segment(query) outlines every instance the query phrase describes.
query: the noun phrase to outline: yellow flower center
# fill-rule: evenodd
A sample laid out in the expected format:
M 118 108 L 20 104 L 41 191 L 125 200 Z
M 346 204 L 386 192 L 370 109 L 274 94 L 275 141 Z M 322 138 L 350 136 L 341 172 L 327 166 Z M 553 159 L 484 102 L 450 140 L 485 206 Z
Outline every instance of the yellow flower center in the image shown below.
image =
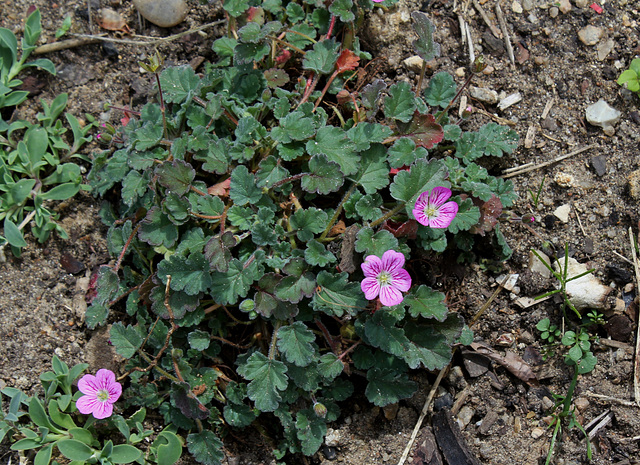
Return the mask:
M 390 273 L 386 271 L 381 271 L 377 278 L 378 281 L 381 286 L 390 285 L 392 281 L 392 277 Z
M 102 389 L 98 391 L 97 396 L 97 400 L 101 402 L 107 402 L 109 398 L 109 394 L 107 390 Z

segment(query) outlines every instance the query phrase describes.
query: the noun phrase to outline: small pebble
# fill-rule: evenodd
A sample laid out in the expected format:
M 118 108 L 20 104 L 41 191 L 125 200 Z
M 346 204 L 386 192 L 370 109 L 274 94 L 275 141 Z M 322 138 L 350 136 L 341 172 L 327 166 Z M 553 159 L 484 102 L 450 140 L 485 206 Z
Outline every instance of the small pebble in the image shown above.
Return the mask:
M 537 427 L 533 429 L 531 433 L 531 437 L 534 439 L 540 438 L 544 433 L 545 431 L 544 429 L 540 427 Z
M 630 173 L 627 177 L 627 189 L 630 196 L 636 201 L 640 200 L 640 170 L 637 170 Z
M 581 412 L 585 411 L 589 406 L 590 405 L 589 400 L 583 397 L 578 397 L 580 398 L 575 399 L 574 402 L 575 407 Z
M 187 15 L 189 8 L 185 0 L 133 0 L 133 4 L 143 17 L 155 25 L 162 27 L 171 27 L 176 25 L 183 21 Z
M 469 424 L 472 418 L 475 413 L 474 409 L 466 405 L 462 407 L 457 416 L 459 424 L 462 430 Z
M 578 36 L 581 42 L 589 46 L 597 44 L 604 34 L 604 30 L 602 28 L 590 25 L 589 25 L 579 31 L 578 32 Z
M 572 6 L 570 2 L 570 0 L 559 0 L 558 5 L 559 3 L 559 10 L 564 14 L 568 13 L 572 8 Z
M 591 158 L 589 163 L 599 177 L 601 177 L 605 175 L 607 171 L 606 161 L 607 157 L 604 155 L 599 155 Z
M 484 103 L 491 105 L 498 103 L 498 94 L 496 91 L 489 89 L 476 87 L 471 85 L 469 88 L 469 92 L 472 98 L 474 98 Z
M 556 18 L 559 14 L 559 10 L 558 8 L 554 6 L 549 9 L 549 14 L 551 18 Z
M 518 1 L 514 1 L 512 4 L 512 11 L 517 14 L 521 14 L 524 11 L 522 6 Z

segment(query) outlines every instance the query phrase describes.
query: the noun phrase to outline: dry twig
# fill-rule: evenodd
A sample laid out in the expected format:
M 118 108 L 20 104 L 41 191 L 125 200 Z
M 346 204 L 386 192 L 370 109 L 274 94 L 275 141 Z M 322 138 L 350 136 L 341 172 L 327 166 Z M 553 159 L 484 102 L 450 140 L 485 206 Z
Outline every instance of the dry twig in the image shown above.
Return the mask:
M 499 2 L 496 2 L 495 8 L 496 16 L 500 25 L 501 30 L 503 35 L 504 35 L 505 45 L 511 64 L 515 66 L 515 60 L 513 48 L 511 42 L 506 23 L 503 13 L 500 6 Z
M 640 323 L 637 327 L 634 363 L 634 398 L 637 405 L 640 406 Z M 636 242 L 634 238 L 633 232 L 631 227 L 629 227 L 629 235 L 632 252 L 632 256 L 636 278 L 636 290 L 640 284 L 640 264 L 639 264 L 636 252 Z
M 485 23 L 489 28 L 494 36 L 499 39 L 503 38 L 501 33 L 488 16 L 478 1 L 479 0 L 473 0 L 474 7 L 479 13 Z
M 595 147 L 595 145 L 590 145 L 573 151 L 567 154 L 560 156 L 548 161 L 534 166 L 524 165 L 520 167 L 521 169 L 517 171 L 515 170 L 508 172 L 504 172 L 505 174 L 501 177 L 505 179 L 509 178 L 545 167 L 581 153 L 585 151 Z

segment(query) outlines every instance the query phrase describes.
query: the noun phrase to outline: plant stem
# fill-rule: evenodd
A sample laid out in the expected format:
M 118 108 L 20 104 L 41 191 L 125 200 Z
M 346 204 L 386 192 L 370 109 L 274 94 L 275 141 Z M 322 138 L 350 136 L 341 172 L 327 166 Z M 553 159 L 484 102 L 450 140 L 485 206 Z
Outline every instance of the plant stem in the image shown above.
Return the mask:
M 353 193 L 355 189 L 356 185 L 354 182 L 345 194 L 329 222 L 327 226 L 319 238 L 320 242 L 321 241 L 326 238 L 326 237 L 337 220 L 342 211 L 344 205 Z
M 160 80 L 158 72 L 154 73 L 156 80 L 157 83 L 160 102 L 161 114 L 162 114 L 163 128 L 164 132 L 163 132 L 165 139 L 168 139 L 168 133 L 165 112 L 165 107 L 162 90 Z
M 460 96 L 464 90 L 464 89 L 468 87 L 474 75 L 475 74 L 471 73 L 454 97 L 443 111 L 439 113 L 438 117 L 436 119 L 436 123 L 439 123 L 454 103 Z
M 405 208 L 406 204 L 407 203 L 401 203 L 393 209 L 384 215 L 368 225 L 372 228 L 378 225 L 397 214 L 398 213 L 403 209 Z
M 424 77 L 426 72 L 427 63 L 424 59 L 421 68 L 419 79 L 415 94 L 417 98 L 418 97 L 421 91 Z

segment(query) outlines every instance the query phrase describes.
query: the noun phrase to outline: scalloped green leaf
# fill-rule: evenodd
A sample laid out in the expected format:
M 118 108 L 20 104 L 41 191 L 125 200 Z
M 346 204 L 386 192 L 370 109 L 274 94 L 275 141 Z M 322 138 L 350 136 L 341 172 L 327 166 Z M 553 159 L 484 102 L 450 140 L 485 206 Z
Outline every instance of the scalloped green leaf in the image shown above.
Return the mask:
M 143 338 L 135 327 L 129 325 L 125 327 L 122 322 L 117 322 L 112 325 L 110 332 L 110 340 L 118 354 L 128 359 L 134 356 L 138 349 L 142 346 Z
M 229 263 L 229 267 L 227 272 L 220 272 L 216 271 L 211 274 L 212 283 L 211 288 L 211 293 L 215 301 L 224 305 L 237 303 L 239 297 L 245 298 L 251 285 L 263 275 L 262 259 L 255 258 L 244 262 L 237 259 L 232 259 Z M 256 255 L 261 252 L 257 250 Z
M 367 371 L 367 379 L 369 382 L 365 390 L 365 394 L 370 402 L 377 406 L 382 407 L 399 401 L 400 400 L 411 397 L 415 392 L 417 388 L 417 384 L 409 379 L 407 375 L 403 373 L 401 374 L 389 369 L 382 369 L 375 367 Z
M 236 205 L 241 206 L 248 204 L 256 204 L 262 197 L 262 191 L 256 184 L 256 178 L 248 169 L 245 165 L 239 165 L 232 171 L 231 178 L 229 195 Z
M 339 164 L 335 162 L 329 161 L 326 155 L 320 154 L 312 157 L 309 161 L 309 174 L 301 179 L 301 188 L 307 192 L 325 195 L 338 190 L 344 184 L 344 176 Z
M 147 212 L 145 219 L 141 221 L 140 228 L 138 232 L 138 238 L 142 241 L 147 243 L 152 246 L 162 246 L 169 248 L 174 246 L 178 238 L 178 228 L 162 211 L 159 207 L 154 207 Z
M 211 430 L 203 430 L 202 432 L 196 433 L 192 433 L 187 436 L 187 446 L 189 451 L 198 462 L 204 465 L 221 465 L 222 460 L 224 460 L 223 443 Z M 225 7 L 228 2 L 225 2 Z
M 347 273 L 333 274 L 326 271 L 322 271 L 317 275 L 316 282 L 318 287 L 312 299 L 312 307 L 317 310 L 340 317 L 346 313 L 352 315 L 358 314 L 360 310 L 366 308 L 368 301 L 365 299 L 359 283 L 349 282 Z
M 414 50 L 423 60 L 428 61 L 440 56 L 440 45 L 435 42 L 433 38 L 434 28 L 430 20 L 426 14 L 418 11 L 414 11 L 411 16 L 414 21 L 413 27 L 418 36 L 417 40 L 413 41 L 413 46 Z
M 311 240 L 314 236 L 314 235 L 323 231 L 327 225 L 328 214 L 322 210 L 312 207 L 305 209 L 297 209 L 290 219 L 290 224 L 293 230 L 295 230 L 298 239 L 305 242 Z
M 373 194 L 387 186 L 390 182 L 389 177 L 389 167 L 386 161 L 387 155 L 386 150 L 382 145 L 377 145 L 366 151 L 361 154 L 360 166 L 358 172 L 353 178 L 354 182 L 358 183 L 364 190 L 368 194 Z
M 447 107 L 456 94 L 456 85 L 452 76 L 447 71 L 442 71 L 433 76 L 424 92 L 424 96 L 427 103 L 432 106 L 439 106 L 443 109 Z
M 466 199 L 460 202 L 458 212 L 452 222 L 447 229 L 449 231 L 455 234 L 461 231 L 467 231 L 477 224 L 480 219 L 481 215 L 479 207 L 475 206 L 471 199 Z
M 280 361 L 269 359 L 260 352 L 255 352 L 248 357 L 245 363 L 240 365 L 237 370 L 240 375 L 250 381 L 247 388 L 247 393 L 249 398 L 254 401 L 256 408 L 263 412 L 272 412 L 277 409 L 282 399 L 280 392 L 285 390 L 288 384 L 287 369 L 286 365 Z
M 169 67 L 163 70 L 160 75 L 160 83 L 165 103 L 182 103 L 190 100 L 198 93 L 201 86 L 201 80 L 195 73 L 192 67 L 188 65 L 178 66 Z
M 192 166 L 184 161 L 180 160 L 174 160 L 176 161 L 163 163 L 156 168 L 155 173 L 159 183 L 172 193 L 179 195 L 184 195 L 189 191 L 192 183 L 195 178 L 196 173 Z
M 366 337 L 372 346 L 377 347 L 392 355 L 401 356 L 409 348 L 409 340 L 405 335 L 403 329 L 396 326 L 396 319 L 387 312 L 382 311 L 378 311 L 370 318 L 365 323 L 364 328 Z
M 426 318 L 432 318 L 441 322 L 445 321 L 448 313 L 448 309 L 444 302 L 446 296 L 441 292 L 436 291 L 425 285 L 421 285 L 416 289 L 414 289 L 404 297 L 404 305 L 408 306 L 411 316 L 415 318 L 419 316 Z
M 409 83 L 402 81 L 393 85 L 389 88 L 388 95 L 384 100 L 384 114 L 386 118 L 398 120 L 406 123 L 411 120 L 416 109 L 415 96 Z
M 288 362 L 300 367 L 305 367 L 310 364 L 316 355 L 316 350 L 312 344 L 315 340 L 315 335 L 304 323 L 297 321 L 290 325 L 284 326 L 279 329 L 277 335 L 277 344 L 278 348 L 285 356 Z
M 362 122 L 353 127 L 347 131 L 348 137 L 354 142 L 357 151 L 363 151 L 368 150 L 371 146 L 371 144 L 377 143 L 381 143 L 393 134 L 393 131 L 388 126 L 376 123 Z
M 364 227 L 357 233 L 356 238 L 355 248 L 357 252 L 367 255 L 375 255 L 381 257 L 387 250 L 396 250 L 398 246 L 398 240 L 393 234 L 386 230 L 382 230 L 375 232 L 371 227 Z
M 410 215 L 417 198 L 422 192 L 433 189 L 436 186 L 449 187 L 450 183 L 446 181 L 447 173 L 446 169 L 442 161 L 433 159 L 428 161 L 424 159 L 419 159 L 411 166 L 409 171 L 400 171 L 395 177 L 393 182 L 390 187 L 391 196 L 397 200 L 406 202 L 406 211 Z
M 212 278 L 209 263 L 202 254 L 192 254 L 187 258 L 174 254 L 169 257 L 164 259 L 158 264 L 157 273 L 159 279 L 165 284 L 167 283 L 167 276 L 171 274 L 171 281 L 170 288 L 176 291 L 183 291 L 189 295 L 194 295 L 208 290 L 212 283 Z
M 319 266 L 324 267 L 330 263 L 332 263 L 337 260 L 334 254 L 327 250 L 323 244 L 319 242 L 314 239 L 307 242 L 307 247 L 304 253 L 305 261 L 313 266 Z
M 319 74 L 328 74 L 332 72 L 338 57 L 338 52 L 340 45 L 333 39 L 323 40 L 315 43 L 312 50 L 307 51 L 304 57 L 302 64 L 303 69 L 311 70 Z
M 326 126 L 318 130 L 314 139 L 310 140 L 306 143 L 307 152 L 311 155 L 323 154 L 331 161 L 338 163 L 342 172 L 346 175 L 352 174 L 358 171 L 360 160 L 360 154 L 355 151 L 355 145 L 349 138 L 344 130 L 338 127 Z

